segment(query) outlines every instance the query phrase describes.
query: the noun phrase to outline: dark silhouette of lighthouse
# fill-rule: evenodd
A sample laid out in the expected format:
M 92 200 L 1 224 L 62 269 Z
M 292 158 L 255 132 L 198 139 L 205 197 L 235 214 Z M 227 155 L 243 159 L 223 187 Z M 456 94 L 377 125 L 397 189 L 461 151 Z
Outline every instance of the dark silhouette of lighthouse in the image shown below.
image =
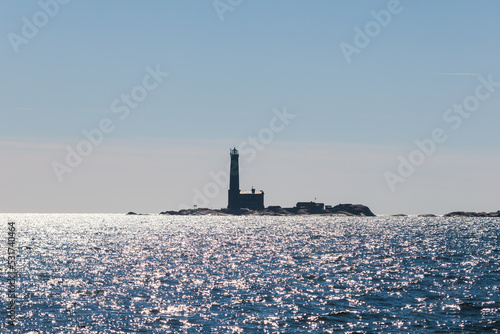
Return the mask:
M 239 152 L 234 148 L 230 150 L 231 163 L 230 170 L 230 183 L 228 193 L 228 209 L 240 209 L 239 193 L 240 195 L 239 182 Z
M 235 147 L 230 150 L 231 163 L 230 170 L 230 181 L 228 193 L 228 209 L 237 209 L 246 208 L 256 210 L 260 210 L 264 209 L 264 192 L 261 190 L 257 191 L 253 188 L 249 191 L 240 191 L 239 180 L 239 154 Z

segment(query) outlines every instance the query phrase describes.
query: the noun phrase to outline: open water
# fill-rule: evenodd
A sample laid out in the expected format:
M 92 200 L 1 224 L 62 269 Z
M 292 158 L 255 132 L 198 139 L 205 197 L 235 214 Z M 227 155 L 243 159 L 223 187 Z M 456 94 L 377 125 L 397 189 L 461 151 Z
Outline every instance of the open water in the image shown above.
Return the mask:
M 478 332 L 498 333 L 500 326 L 500 218 L 443 218 L 387 217 L 364 218 L 318 217 L 196 217 L 60 214 L 38 215 L 0 215 L 2 273 L 0 333 L 321 333 L 348 332 L 366 333 L 409 332 L 413 333 Z M 17 238 L 17 326 L 8 326 L 5 309 L 9 301 L 7 293 L 7 221 L 16 222 Z

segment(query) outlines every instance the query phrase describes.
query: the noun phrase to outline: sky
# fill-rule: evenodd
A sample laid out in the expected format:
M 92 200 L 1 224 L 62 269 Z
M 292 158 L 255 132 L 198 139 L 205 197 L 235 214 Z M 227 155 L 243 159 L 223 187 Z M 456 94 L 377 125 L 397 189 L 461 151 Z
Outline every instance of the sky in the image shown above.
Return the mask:
M 227 205 L 229 149 L 236 146 L 240 151 L 240 183 L 242 190 L 254 187 L 265 191 L 265 205 L 294 206 L 297 201 L 319 201 L 326 204 L 357 203 L 369 206 L 375 214 L 442 214 L 453 211 L 495 211 L 500 209 L 500 147 L 500 73 L 498 60 L 500 56 L 500 3 L 494 0 L 474 1 L 391 0 L 387 1 L 277 0 L 207 0 L 137 1 L 57 0 L 23 1 L 9 0 L 0 2 L 0 171 L 0 213 L 119 213 L 131 211 L 149 213 L 197 207 L 221 208 Z

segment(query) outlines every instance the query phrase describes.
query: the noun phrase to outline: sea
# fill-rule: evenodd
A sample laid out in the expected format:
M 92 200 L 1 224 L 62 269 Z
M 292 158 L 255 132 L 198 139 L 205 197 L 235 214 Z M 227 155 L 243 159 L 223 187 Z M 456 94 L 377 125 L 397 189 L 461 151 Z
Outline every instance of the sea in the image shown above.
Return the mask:
M 129 216 L 121 214 L 0 214 L 1 247 L 1 333 L 498 333 L 500 329 L 500 218 L 392 217 L 260 216 L 163 216 L 157 215 Z M 16 275 L 15 322 L 10 326 L 6 309 L 12 299 L 7 292 L 7 244 L 9 221 L 15 225 Z

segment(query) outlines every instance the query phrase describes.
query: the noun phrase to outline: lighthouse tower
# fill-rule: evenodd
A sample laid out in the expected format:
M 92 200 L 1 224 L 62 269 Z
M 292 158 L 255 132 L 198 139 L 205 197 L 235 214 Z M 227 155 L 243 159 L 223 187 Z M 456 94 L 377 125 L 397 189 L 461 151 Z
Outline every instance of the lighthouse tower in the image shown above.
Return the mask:
M 228 209 L 240 209 L 240 203 L 239 174 L 239 152 L 234 148 L 230 150 L 231 163 L 230 172 L 230 183 L 228 193 Z

